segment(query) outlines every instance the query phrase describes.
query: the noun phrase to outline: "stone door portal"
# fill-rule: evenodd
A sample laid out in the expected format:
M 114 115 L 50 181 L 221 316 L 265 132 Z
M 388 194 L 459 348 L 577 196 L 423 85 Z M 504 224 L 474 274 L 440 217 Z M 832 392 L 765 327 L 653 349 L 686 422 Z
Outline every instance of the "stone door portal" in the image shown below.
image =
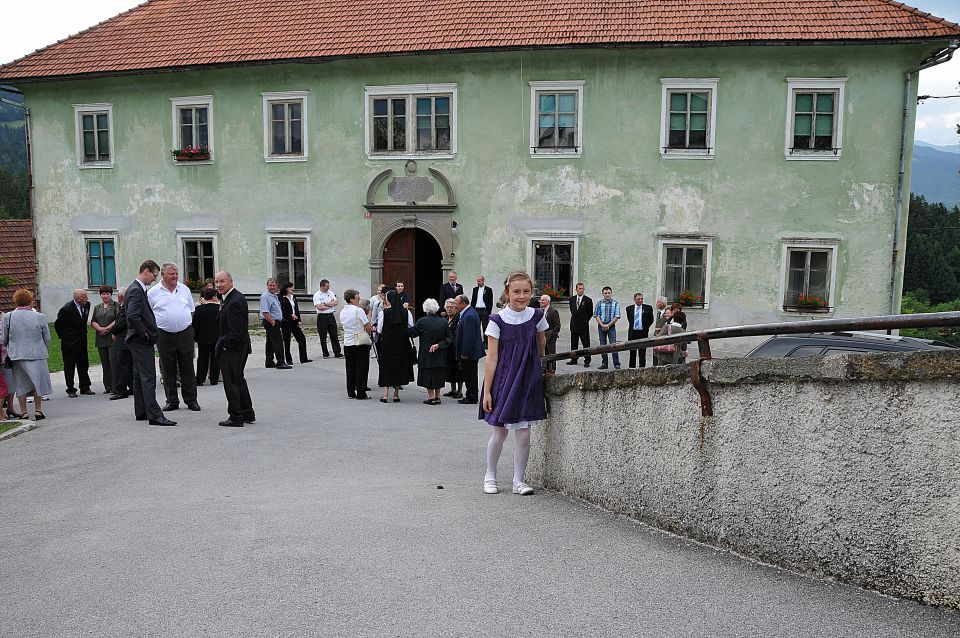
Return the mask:
M 397 281 L 403 281 L 411 303 L 410 308 L 418 318 L 423 314 L 421 306 L 425 299 L 435 297 L 443 281 L 444 274 L 441 264 L 441 250 L 435 239 L 426 231 L 413 228 L 404 228 L 396 231 L 387 239 L 382 256 L 383 283 L 393 286 Z M 442 304 L 442 300 L 437 301 Z

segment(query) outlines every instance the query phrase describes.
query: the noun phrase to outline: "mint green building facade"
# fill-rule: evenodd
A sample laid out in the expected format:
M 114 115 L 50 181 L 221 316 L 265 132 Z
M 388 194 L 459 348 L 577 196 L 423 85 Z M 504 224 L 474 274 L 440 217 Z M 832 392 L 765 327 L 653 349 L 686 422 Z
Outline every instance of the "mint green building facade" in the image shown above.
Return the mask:
M 539 286 L 567 287 L 581 280 L 595 300 L 607 284 L 623 305 L 641 291 L 647 302 L 688 292 L 694 303 L 687 313 L 691 328 L 820 317 L 885 314 L 900 296 L 903 250 L 893 259 L 905 74 L 941 46 L 940 45 L 774 46 L 536 50 L 390 57 L 223 68 L 19 84 L 30 107 L 40 290 L 45 309 L 62 304 L 74 289 L 106 278 L 112 249 L 115 280 L 122 285 L 132 280 L 142 259 L 178 262 L 184 275 L 230 270 L 240 291 L 260 292 L 267 277 L 301 274 L 297 286 L 309 294 L 326 277 L 338 293 L 353 286 L 367 296 L 375 284 L 399 273 L 415 285 L 417 302 L 433 295 L 449 270 L 456 270 L 468 291 L 479 273 L 495 288 L 510 269 L 531 269 Z M 211 159 L 177 161 L 170 153 L 198 134 L 203 124 Z M 378 153 L 377 112 L 386 105 L 387 138 L 406 147 Z M 797 305 L 799 293 L 822 298 L 824 308 Z M 912 147 L 913 107 L 907 115 L 907 150 Z M 418 142 L 447 148 L 416 150 Z M 406 139 L 389 137 L 405 126 Z M 811 149 L 796 141 L 809 135 Z

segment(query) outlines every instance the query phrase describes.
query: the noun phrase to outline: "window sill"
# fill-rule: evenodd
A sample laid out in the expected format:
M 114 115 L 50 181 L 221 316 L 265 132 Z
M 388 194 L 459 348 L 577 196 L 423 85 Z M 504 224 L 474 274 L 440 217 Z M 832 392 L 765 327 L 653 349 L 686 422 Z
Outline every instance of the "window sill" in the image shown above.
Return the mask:
M 833 314 L 834 308 L 830 307 L 824 307 L 816 309 L 806 308 L 801 308 L 794 306 L 790 306 L 786 307 L 781 307 L 781 313 L 790 316 L 806 316 L 829 315 Z
M 535 153 L 531 151 L 530 157 L 534 159 L 566 159 L 581 158 L 581 152 L 577 151 L 554 151 L 542 150 Z
M 372 161 L 379 160 L 428 160 L 453 159 L 457 156 L 455 152 L 434 153 L 376 153 L 366 152 L 367 159 Z
M 822 152 L 811 152 L 803 153 L 795 152 L 791 155 L 789 152 L 785 153 L 785 159 L 789 161 L 835 161 L 839 160 L 841 156 L 840 153 L 835 154 L 831 151 L 824 151 Z
M 83 170 L 88 169 L 112 169 L 116 165 L 112 162 L 78 162 L 78 167 Z
M 203 165 L 211 165 L 215 162 L 212 158 L 207 160 L 186 160 L 180 161 L 174 159 L 173 164 L 177 166 Z
M 661 159 L 674 160 L 684 160 L 688 159 L 697 160 L 711 160 L 715 159 L 715 154 L 704 152 L 697 152 L 682 150 L 674 150 L 666 153 L 662 152 L 660 154 Z
M 264 156 L 264 161 L 270 163 L 304 162 L 308 161 L 308 157 L 306 155 L 296 156 Z

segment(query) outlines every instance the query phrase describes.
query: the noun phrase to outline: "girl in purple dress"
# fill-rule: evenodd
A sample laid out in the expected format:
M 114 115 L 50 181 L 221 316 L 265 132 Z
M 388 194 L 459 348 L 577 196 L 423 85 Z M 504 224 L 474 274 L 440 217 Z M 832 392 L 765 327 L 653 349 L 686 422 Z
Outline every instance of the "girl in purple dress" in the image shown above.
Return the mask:
M 545 419 L 547 415 L 540 359 L 543 355 L 548 324 L 541 309 L 528 307 L 533 290 L 532 280 L 527 273 L 517 271 L 510 274 L 505 283 L 505 294 L 508 304 L 498 314 L 491 316 L 486 332 L 488 343 L 484 374 L 483 396 L 480 417 L 490 425 L 492 432 L 487 448 L 487 469 L 482 490 L 489 495 L 499 492 L 496 477 L 497 464 L 510 429 L 514 431 L 515 444 L 513 494 L 531 495 L 535 490 L 522 481 L 530 453 L 530 422 Z

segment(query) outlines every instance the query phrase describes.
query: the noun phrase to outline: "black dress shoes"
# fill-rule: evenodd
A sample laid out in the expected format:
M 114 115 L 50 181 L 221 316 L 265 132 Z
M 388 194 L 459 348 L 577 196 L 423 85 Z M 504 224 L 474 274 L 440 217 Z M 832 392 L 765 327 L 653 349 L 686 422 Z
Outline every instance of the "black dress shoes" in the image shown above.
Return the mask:
M 177 424 L 176 422 L 165 418 L 162 418 L 158 420 L 149 420 L 149 425 L 166 426 L 176 426 Z
M 344 355 L 342 354 L 335 354 L 334 357 L 337 358 L 344 358 Z
M 292 369 L 292 365 L 285 363 L 281 363 L 274 366 L 278 369 L 281 370 Z
M 129 397 L 129 394 L 124 393 L 122 394 L 112 394 L 109 398 L 109 400 L 117 400 L 124 399 Z
M 455 398 L 454 395 L 457 394 L 454 390 L 452 390 L 442 394 L 442 396 L 453 398 Z
M 255 423 L 256 419 L 254 414 L 251 414 L 244 417 L 243 420 L 244 423 L 250 424 Z
M 174 404 L 168 403 L 163 406 L 162 411 L 166 412 L 167 411 L 171 411 L 178 410 L 179 408 L 179 404 Z
M 81 389 L 80 392 L 81 395 L 95 396 L 97 394 L 88 388 L 86 389 Z
M 302 364 L 309 363 L 313 361 L 312 359 L 306 359 L 299 362 Z
M 463 398 L 463 394 L 460 392 L 454 392 L 449 395 L 451 399 L 452 398 L 459 399 Z
M 467 398 L 463 398 L 459 400 L 458 399 L 457 403 L 462 404 L 477 404 L 478 400 L 475 399 L 473 400 Z
M 68 397 L 73 398 L 77 398 L 78 396 L 77 392 L 75 391 L 67 390 L 67 393 Z
M 201 408 L 197 402 L 192 402 L 187 404 L 188 409 L 192 411 L 201 411 Z
M 243 427 L 245 421 L 237 421 L 230 419 L 226 419 L 218 423 L 219 426 L 228 427 Z

